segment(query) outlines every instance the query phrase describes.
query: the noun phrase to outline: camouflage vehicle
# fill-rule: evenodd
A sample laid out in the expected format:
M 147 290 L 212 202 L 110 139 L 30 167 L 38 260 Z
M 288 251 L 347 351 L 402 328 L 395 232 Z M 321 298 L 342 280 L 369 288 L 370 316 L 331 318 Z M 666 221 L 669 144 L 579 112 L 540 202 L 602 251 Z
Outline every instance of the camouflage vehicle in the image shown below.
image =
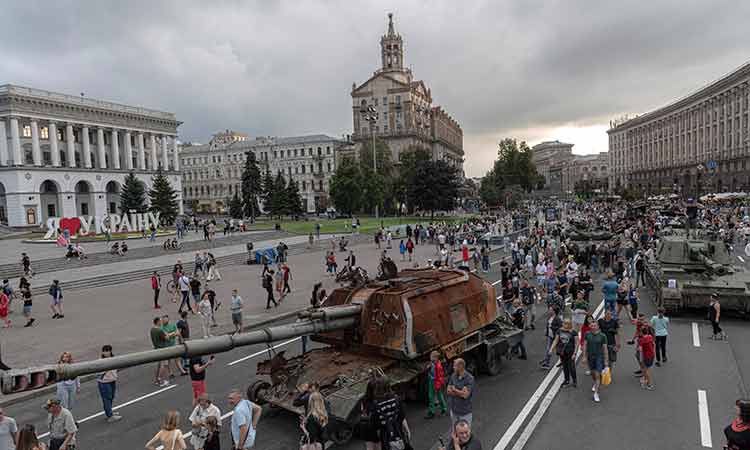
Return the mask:
M 721 240 L 687 238 L 684 234 L 662 237 L 656 252 L 655 260 L 646 264 L 646 282 L 655 290 L 657 306 L 663 306 L 667 311 L 676 312 L 687 309 L 704 309 L 708 307 L 711 293 L 717 293 L 721 302 L 723 310 L 736 311 L 746 316 L 750 311 L 750 274 L 743 269 L 732 264 L 732 258 L 725 244 Z

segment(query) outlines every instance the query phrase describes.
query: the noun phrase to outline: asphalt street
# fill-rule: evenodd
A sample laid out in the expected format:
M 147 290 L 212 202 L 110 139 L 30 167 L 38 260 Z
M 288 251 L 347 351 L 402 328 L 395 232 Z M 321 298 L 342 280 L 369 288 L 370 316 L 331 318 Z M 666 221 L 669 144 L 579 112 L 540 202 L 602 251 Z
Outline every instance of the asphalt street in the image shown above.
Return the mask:
M 474 433 L 486 449 L 599 449 L 604 447 L 618 450 L 663 448 L 676 449 L 721 448 L 723 428 L 732 417 L 734 400 L 746 390 L 743 374 L 750 373 L 750 329 L 740 320 L 725 321 L 729 342 L 707 340 L 710 327 L 700 315 L 688 315 L 673 318 L 668 347 L 669 364 L 655 370 L 655 391 L 642 391 L 632 373 L 636 366 L 633 347 L 624 345 L 610 386 L 602 391 L 602 403 L 594 404 L 591 399 L 590 383 L 578 364 L 579 388 L 558 390 L 560 371 L 541 371 L 536 364 L 543 352 L 543 317 L 537 317 L 537 330 L 525 333 L 529 359 L 504 361 L 503 371 L 495 377 L 478 376 L 474 399 Z M 98 393 L 91 383 L 85 384 L 73 412 L 81 423 L 80 448 L 139 449 L 158 429 L 159 423 L 166 410 L 177 409 L 183 414 L 183 432 L 189 431 L 186 419 L 190 412 L 191 390 L 188 378 L 178 377 L 173 386 L 161 389 L 152 384 L 153 366 L 130 369 L 121 373 L 116 402 L 124 420 L 113 424 L 104 423 Z M 208 391 L 224 414 L 229 410 L 224 397 L 233 387 L 243 390 L 254 381 L 256 363 L 268 355 L 266 346 L 258 345 L 218 355 L 207 376 Z M 299 445 L 299 420 L 290 413 L 265 407 L 259 427 L 256 449 L 296 449 Z M 406 404 L 416 449 L 435 448 L 438 436 L 448 433 L 449 418 L 424 419 L 425 406 L 414 402 Z M 21 424 L 33 423 L 41 430 L 46 430 L 46 416 L 41 407 L 43 399 L 34 399 L 6 408 L 6 412 Z M 292 341 L 277 347 L 291 355 L 301 350 L 299 341 Z M 654 309 L 648 292 L 644 290 L 642 308 L 650 315 Z M 356 439 L 339 448 L 360 449 L 364 444 Z M 229 448 L 229 432 L 226 426 L 222 433 L 222 448 Z M 699 410 L 699 395 L 706 400 L 705 412 Z M 499 272 L 485 274 L 493 282 L 499 279 Z M 623 326 L 625 335 L 632 335 L 633 325 Z M 594 294 L 599 292 L 600 283 L 597 279 Z M 697 348 L 693 329 L 698 331 Z

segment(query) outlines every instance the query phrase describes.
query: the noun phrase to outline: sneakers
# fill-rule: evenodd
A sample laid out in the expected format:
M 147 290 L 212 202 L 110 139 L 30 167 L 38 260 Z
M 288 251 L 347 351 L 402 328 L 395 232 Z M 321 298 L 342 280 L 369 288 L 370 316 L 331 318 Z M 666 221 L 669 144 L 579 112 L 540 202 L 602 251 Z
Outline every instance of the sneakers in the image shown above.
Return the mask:
M 595 393 L 597 392 L 597 389 L 595 384 L 593 387 L 592 385 L 591 391 Z
M 655 389 L 654 385 L 647 385 L 645 388 L 646 390 L 651 391 L 655 390 Z
M 113 414 L 112 416 L 107 418 L 106 421 L 108 423 L 113 423 L 121 420 L 123 418 L 119 415 Z
M 654 364 L 658 367 L 661 367 L 661 363 L 662 362 L 658 361 Z
M 52 317 L 52 319 L 57 319 L 61 316 L 57 313 L 55 313 Z
M 167 380 L 162 380 L 159 384 L 160 387 L 165 387 L 170 385 L 170 382 Z
M 593 400 L 595 403 L 599 403 L 600 402 L 600 398 L 598 392 L 594 392 L 593 399 Z
M 561 388 L 566 388 L 570 386 L 570 382 L 569 381 L 565 381 L 561 384 Z

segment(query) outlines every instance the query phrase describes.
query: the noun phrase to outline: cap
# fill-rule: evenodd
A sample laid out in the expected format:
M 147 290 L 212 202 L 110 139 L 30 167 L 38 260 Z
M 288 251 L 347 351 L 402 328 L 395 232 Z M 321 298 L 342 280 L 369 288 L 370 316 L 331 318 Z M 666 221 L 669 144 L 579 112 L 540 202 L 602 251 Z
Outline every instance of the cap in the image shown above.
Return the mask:
M 53 406 L 56 406 L 61 404 L 60 400 L 57 398 L 49 398 L 43 407 L 44 409 L 48 409 Z
M 710 296 L 712 297 L 710 298 L 718 298 L 718 296 L 719 296 L 717 292 L 713 292 Z

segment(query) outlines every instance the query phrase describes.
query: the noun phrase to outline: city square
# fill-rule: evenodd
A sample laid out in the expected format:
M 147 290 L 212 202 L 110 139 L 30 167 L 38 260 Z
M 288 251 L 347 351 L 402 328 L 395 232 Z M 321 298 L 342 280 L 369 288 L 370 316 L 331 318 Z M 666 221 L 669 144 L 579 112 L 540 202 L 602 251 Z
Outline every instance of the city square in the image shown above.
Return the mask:
M 151 449 L 415 449 L 446 450 L 599 449 L 750 449 L 750 345 L 750 167 L 750 64 L 740 43 L 743 17 L 750 5 L 654 2 L 652 13 L 575 1 L 568 5 L 436 2 L 430 10 L 415 4 L 348 2 L 293 4 L 162 3 L 112 5 L 82 1 L 80 14 L 54 4 L 43 12 L 21 2 L 10 2 L 5 39 L 19 44 L 3 52 L 0 91 L 0 450 Z M 44 19 L 44 13 L 62 19 L 57 30 L 21 30 L 20 23 Z M 700 38 L 693 28 L 711 14 L 721 15 Z M 670 15 L 669 27 L 654 17 Z

